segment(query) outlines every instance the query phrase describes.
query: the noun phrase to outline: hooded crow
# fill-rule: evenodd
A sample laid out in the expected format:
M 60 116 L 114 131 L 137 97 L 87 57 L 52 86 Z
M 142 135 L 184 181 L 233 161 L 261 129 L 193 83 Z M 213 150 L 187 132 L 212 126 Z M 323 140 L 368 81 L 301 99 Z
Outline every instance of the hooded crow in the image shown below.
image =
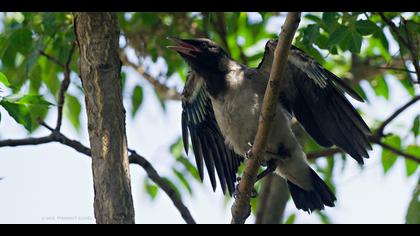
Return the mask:
M 171 38 L 177 45 L 168 47 L 179 53 L 191 68 L 183 93 L 182 133 L 185 150 L 188 154 L 190 136 L 200 178 L 204 179 L 204 166 L 205 164 L 213 189 L 216 189 L 216 171 L 223 193 L 227 188 L 231 196 L 235 189 L 236 175 L 240 164 L 244 159 L 257 132 L 259 117 L 265 92 L 269 78 L 277 40 L 269 40 L 266 45 L 263 59 L 257 68 L 250 68 L 233 60 L 220 46 L 208 39 L 185 39 Z M 335 145 L 343 149 L 359 163 L 363 165 L 363 158 L 369 158 L 367 150 L 372 150 L 368 138 L 371 132 L 363 120 L 345 96 L 347 94 L 359 101 L 364 101 L 358 94 L 333 73 L 327 70 L 301 50 L 292 45 L 290 52 L 274 120 L 269 136 L 265 159 L 267 164 L 276 163 L 267 167 L 286 179 L 293 200 L 297 208 L 309 212 L 322 209 L 326 206 L 333 207 L 336 198 L 330 189 L 308 164 L 305 153 L 291 129 L 291 117 L 295 117 L 311 137 L 321 146 L 328 147 Z

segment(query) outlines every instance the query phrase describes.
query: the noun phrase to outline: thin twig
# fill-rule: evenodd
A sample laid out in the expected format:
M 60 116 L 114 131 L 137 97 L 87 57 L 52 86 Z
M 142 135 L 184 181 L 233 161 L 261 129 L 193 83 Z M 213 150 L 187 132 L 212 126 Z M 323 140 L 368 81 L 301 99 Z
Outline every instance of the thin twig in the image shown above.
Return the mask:
M 217 13 L 213 13 L 216 15 L 217 21 L 211 21 L 216 32 L 219 36 L 223 45 L 223 46 L 227 51 L 230 56 L 231 54 L 231 52 L 228 44 L 227 37 L 226 26 L 225 21 L 225 17 L 224 12 L 215 12 Z
M 418 95 L 398 109 L 381 124 L 376 131 L 374 136 L 378 137 L 376 138 L 378 139 L 383 136 L 383 132 L 386 126 L 391 122 L 399 115 L 405 110 L 415 103 L 420 100 L 420 95 Z
M 408 159 L 414 161 L 418 163 L 420 163 L 420 156 L 415 156 L 402 151 L 387 144 L 379 140 L 374 137 L 370 139 L 371 142 L 379 145 L 383 148 L 384 148 L 406 159 Z
M 420 80 L 420 70 L 418 58 L 418 52 L 416 48 L 412 43 L 409 36 L 408 31 L 406 28 L 407 39 L 402 36 L 400 31 L 396 25 L 392 21 L 392 20 L 385 16 L 383 12 L 378 13 L 382 19 L 390 28 L 395 34 L 397 37 L 399 42 L 401 43 L 407 48 L 411 55 L 412 63 L 415 69 L 417 76 L 417 82 L 419 82 Z
M 73 41 L 70 51 L 65 65 L 64 66 L 64 77 L 62 82 L 61 85 L 58 97 L 58 101 L 57 120 L 56 127 L 55 129 L 59 131 L 61 129 L 63 112 L 63 108 L 65 100 L 65 94 L 67 91 L 69 87 L 70 83 L 70 75 L 71 71 L 70 70 L 70 66 L 71 60 L 75 50 L 76 43 L 74 42 Z
M 275 115 L 275 107 L 276 107 L 279 95 L 283 72 L 286 66 L 287 58 L 292 40 L 300 22 L 300 12 L 290 12 L 287 16 L 286 20 L 283 26 L 275 52 L 272 70 L 265 94 L 261 111 L 257 133 L 253 145 L 250 157 L 246 164 L 238 189 L 239 192 L 232 207 L 232 219 L 231 223 L 236 224 L 244 224 L 250 213 L 250 197 L 256 178 L 260 164 L 263 159 L 266 148 L 269 130 Z
M 408 70 L 404 68 L 400 68 L 387 66 L 376 66 L 375 68 L 379 69 L 388 70 L 402 71 L 403 72 L 411 73 L 415 74 L 417 72 L 410 70 Z
M 310 152 L 306 154 L 308 160 L 313 160 L 317 159 L 321 157 L 325 157 L 332 156 L 339 153 L 343 153 L 343 150 L 339 148 L 335 147 L 331 148 L 325 149 L 318 151 Z
M 410 47 L 408 43 L 404 37 L 401 34 L 398 28 L 392 20 L 385 16 L 383 12 L 379 12 L 378 14 L 382 19 L 391 29 L 395 34 L 401 43 L 402 42 L 407 48 L 411 48 Z
M 46 53 L 42 50 L 40 50 L 37 52 L 41 55 L 45 57 L 52 62 L 57 65 L 63 68 L 64 68 L 64 64 L 63 64 L 56 58 Z
M 143 77 L 155 88 L 158 93 L 164 95 L 164 99 L 175 100 L 181 100 L 182 97 L 180 93 L 174 88 L 170 88 L 166 85 L 158 81 L 158 80 L 148 73 L 145 70 L 142 66 L 137 65 L 129 60 L 127 56 L 124 52 L 120 52 L 120 58 L 123 64 L 124 65 L 132 68 Z

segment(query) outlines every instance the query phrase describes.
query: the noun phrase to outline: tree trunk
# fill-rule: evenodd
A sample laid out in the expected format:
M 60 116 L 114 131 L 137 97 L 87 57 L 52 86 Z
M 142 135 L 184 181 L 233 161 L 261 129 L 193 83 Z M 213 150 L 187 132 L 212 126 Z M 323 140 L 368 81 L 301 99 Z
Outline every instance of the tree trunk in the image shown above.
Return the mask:
M 289 198 L 289 193 L 286 181 L 281 177 L 275 174 L 269 174 L 263 181 L 262 185 L 261 194 L 259 198 L 256 219 L 256 224 L 278 224 L 282 223 L 285 209 L 287 203 Z
M 100 224 L 111 224 L 134 223 L 134 210 L 131 192 L 128 156 L 125 123 L 125 110 L 122 103 L 121 72 L 121 63 L 119 57 L 119 28 L 118 19 L 115 13 L 75 13 L 75 30 L 80 52 L 80 73 L 84 90 L 88 119 L 88 129 L 91 148 L 95 198 L 94 203 L 96 221 Z

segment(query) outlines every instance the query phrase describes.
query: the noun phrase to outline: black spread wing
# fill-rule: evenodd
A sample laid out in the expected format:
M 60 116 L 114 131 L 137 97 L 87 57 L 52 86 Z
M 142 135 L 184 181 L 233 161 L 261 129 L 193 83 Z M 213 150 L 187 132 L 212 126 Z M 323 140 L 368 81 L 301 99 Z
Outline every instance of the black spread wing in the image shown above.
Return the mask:
M 360 163 L 363 164 L 363 157 L 368 158 L 367 150 L 371 150 L 371 146 L 369 142 L 368 137 L 371 133 L 366 124 L 352 105 L 343 94 L 346 93 L 360 101 L 364 100 L 338 77 L 323 67 L 296 47 L 292 46 L 290 53 L 288 62 L 289 72 L 291 73 L 286 101 L 287 105 L 293 112 L 296 117 L 306 130 L 320 145 L 328 147 L 334 145 L 340 147 Z
M 204 80 L 190 71 L 183 93 L 182 110 L 182 132 L 184 147 L 187 154 L 189 147 L 189 135 L 190 135 L 193 150 L 198 170 L 201 180 L 204 180 L 204 165 L 205 165 L 214 191 L 217 185 L 215 175 L 216 170 L 223 193 L 225 194 L 227 188 L 231 196 L 235 190 L 236 174 L 239 166 L 243 158 L 235 153 L 225 145 L 224 138 L 221 133 L 216 121 L 211 101 L 205 89 Z

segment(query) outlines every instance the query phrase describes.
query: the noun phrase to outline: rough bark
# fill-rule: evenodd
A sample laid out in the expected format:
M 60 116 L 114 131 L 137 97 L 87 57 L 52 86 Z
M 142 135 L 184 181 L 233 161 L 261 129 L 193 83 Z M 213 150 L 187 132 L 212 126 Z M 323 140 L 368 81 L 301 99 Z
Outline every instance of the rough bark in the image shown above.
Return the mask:
M 134 210 L 131 192 L 128 154 L 125 123 L 125 111 L 122 100 L 121 75 L 120 77 L 121 65 L 119 57 L 119 28 L 118 19 L 115 13 L 75 13 L 75 28 L 80 54 L 80 73 L 84 90 L 88 119 L 88 129 L 92 155 L 92 163 L 95 198 L 94 203 L 96 222 L 102 224 L 112 223 L 110 224 L 134 223 Z

